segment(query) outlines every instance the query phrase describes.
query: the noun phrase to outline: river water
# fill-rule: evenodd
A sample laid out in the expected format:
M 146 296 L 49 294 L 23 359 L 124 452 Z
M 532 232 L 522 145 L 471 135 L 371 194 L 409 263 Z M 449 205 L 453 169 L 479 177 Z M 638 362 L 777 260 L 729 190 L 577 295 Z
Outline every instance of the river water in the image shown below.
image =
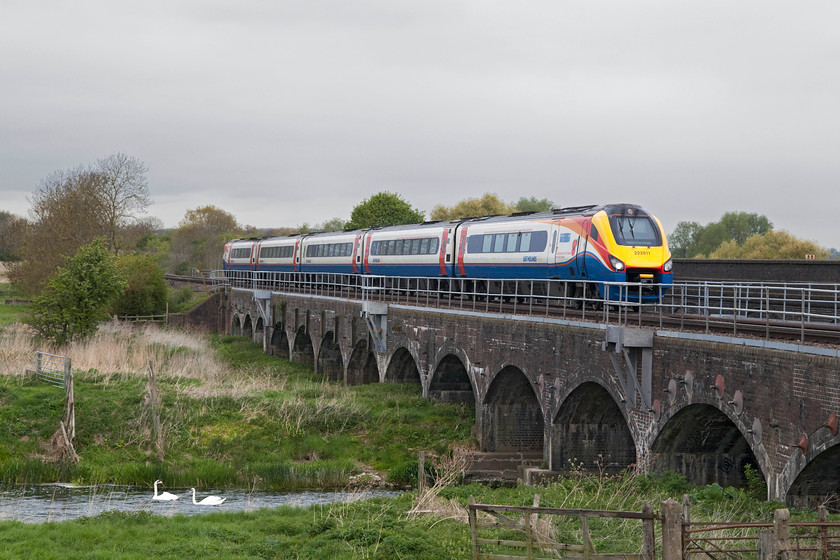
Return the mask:
M 166 502 L 152 500 L 152 489 L 129 486 L 75 486 L 63 484 L 43 484 L 28 486 L 0 487 L 0 520 L 16 520 L 33 523 L 62 521 L 88 516 L 94 516 L 107 511 L 146 511 L 166 516 L 179 514 L 190 515 L 218 511 L 252 511 L 257 509 L 284 506 L 306 507 L 312 505 L 354 501 L 379 496 L 395 496 L 400 492 L 381 490 L 334 492 L 305 491 L 299 492 L 283 492 L 236 490 L 196 490 L 197 501 L 210 494 L 226 498 L 225 502 L 218 506 L 193 505 L 190 489 L 165 488 L 170 492 L 179 496 L 178 500 Z

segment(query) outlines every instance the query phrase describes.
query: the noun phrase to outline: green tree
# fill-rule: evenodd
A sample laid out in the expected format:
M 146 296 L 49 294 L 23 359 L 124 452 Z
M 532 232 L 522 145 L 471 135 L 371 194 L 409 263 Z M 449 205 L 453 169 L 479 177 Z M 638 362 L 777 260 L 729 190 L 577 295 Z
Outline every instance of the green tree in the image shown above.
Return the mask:
M 328 220 L 321 224 L 315 226 L 316 231 L 323 231 L 327 232 L 340 231 L 344 230 L 346 226 L 346 222 L 340 218 L 336 217 L 334 219 Z
M 278 228 L 272 231 L 271 235 L 280 236 L 294 234 L 303 234 L 317 232 L 327 232 L 342 231 L 346 229 L 348 223 L 340 218 L 336 217 L 322 223 L 318 223 L 311 225 L 307 222 L 303 223 L 296 228 Z
M 237 222 L 233 215 L 212 205 L 208 205 L 187 211 L 184 217 L 172 234 L 170 254 L 170 271 L 180 274 L 188 274 L 194 269 L 207 271 L 221 268 L 221 260 L 226 240 L 245 236 L 245 230 Z
M 388 192 L 380 192 L 363 201 L 353 209 L 350 221 L 345 225 L 346 229 L 362 229 L 372 227 L 418 223 L 424 220 L 424 213 L 415 209 L 397 194 Z
M 550 200 L 546 198 L 539 200 L 532 196 L 531 198 L 521 197 L 513 206 L 517 212 L 539 212 L 548 211 L 555 207 L 555 204 Z
M 799 239 L 784 231 L 769 231 L 763 234 L 750 236 L 743 244 L 738 244 L 735 239 L 722 243 L 719 248 L 710 254 L 710 258 L 721 259 L 805 259 L 807 255 L 814 255 L 816 259 L 828 259 L 830 255 L 828 250 L 820 247 L 814 242 Z
M 118 258 L 117 265 L 122 272 L 127 282 L 125 289 L 120 295 L 116 297 L 111 309 L 112 313 L 122 316 L 131 315 L 150 315 L 163 313 L 166 309 L 167 293 L 167 285 L 164 277 L 164 273 L 153 255 L 125 255 Z
M 514 207 L 500 199 L 496 194 L 490 193 L 486 193 L 480 198 L 471 198 L 463 200 L 459 202 L 451 208 L 441 205 L 436 206 L 432 211 L 431 216 L 431 220 L 453 220 L 471 217 L 475 217 L 510 214 L 514 211 Z
M 87 338 L 96 332 L 98 323 L 107 317 L 106 311 L 115 297 L 121 293 L 126 283 L 112 256 L 99 239 L 83 246 L 56 271 L 41 294 L 33 300 L 31 309 L 25 320 L 40 336 L 57 344 Z
M 766 233 L 772 230 L 772 224 L 766 216 L 743 212 L 730 212 L 723 215 L 719 221 L 710 223 L 705 226 L 700 226 L 695 222 L 679 222 L 673 233 L 669 237 L 669 245 L 676 256 L 683 257 L 695 257 L 709 255 L 724 243 L 732 241 L 737 245 L 742 245 L 749 237 Z
M 680 221 L 668 238 L 668 244 L 673 256 L 677 258 L 682 258 L 691 257 L 697 254 L 695 248 L 697 241 L 697 237 L 702 228 L 699 223 Z

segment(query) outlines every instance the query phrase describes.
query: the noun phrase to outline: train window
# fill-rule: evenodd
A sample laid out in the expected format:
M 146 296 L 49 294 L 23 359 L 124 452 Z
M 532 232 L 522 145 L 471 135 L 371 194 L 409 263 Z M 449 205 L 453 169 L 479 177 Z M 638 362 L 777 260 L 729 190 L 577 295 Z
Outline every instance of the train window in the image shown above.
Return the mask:
M 660 234 L 658 229 L 650 218 L 646 216 L 640 216 L 612 215 L 609 218 L 611 228 L 616 241 L 619 245 L 632 246 L 662 246 Z
M 411 254 L 416 255 L 420 254 L 421 240 L 419 239 L 413 239 L 412 242 Z
M 432 238 L 431 240 L 430 238 L 429 254 L 435 254 L 438 252 L 439 244 L 439 240 L 436 238 Z
M 529 252 L 544 252 L 546 248 L 548 236 L 546 231 L 535 231 L 531 233 L 530 245 L 528 249 Z
M 530 250 L 531 232 L 522 232 L 520 235 L 519 251 L 526 252 Z
M 597 228 L 593 225 L 590 232 L 590 236 L 593 241 L 597 241 L 599 237 L 599 234 Z
M 431 239 L 425 238 L 421 240 L 420 247 L 420 253 L 423 254 L 430 254 L 429 250 L 429 246 L 430 240 Z
M 504 252 L 504 246 L 505 242 L 506 234 L 495 234 L 494 246 L 493 247 L 493 252 L 497 253 L 500 252 Z
M 511 233 L 507 235 L 507 241 L 506 245 L 505 252 L 517 252 L 517 245 L 519 234 L 517 233 Z
M 251 249 L 249 246 L 244 248 L 236 248 L 231 251 L 231 258 L 240 259 L 246 258 L 250 258 L 251 253 Z
M 396 254 L 396 241 L 394 240 L 389 240 L 387 243 L 387 255 L 392 255 Z

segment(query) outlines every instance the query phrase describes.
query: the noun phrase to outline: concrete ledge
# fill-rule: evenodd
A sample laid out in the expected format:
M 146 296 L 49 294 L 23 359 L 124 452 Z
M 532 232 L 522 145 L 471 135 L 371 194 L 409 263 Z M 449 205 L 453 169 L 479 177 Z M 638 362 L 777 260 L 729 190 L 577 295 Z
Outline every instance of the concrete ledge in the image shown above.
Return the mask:
M 521 479 L 524 484 L 528 486 L 540 485 L 557 481 L 562 478 L 563 473 L 556 471 L 534 467 L 522 467 Z

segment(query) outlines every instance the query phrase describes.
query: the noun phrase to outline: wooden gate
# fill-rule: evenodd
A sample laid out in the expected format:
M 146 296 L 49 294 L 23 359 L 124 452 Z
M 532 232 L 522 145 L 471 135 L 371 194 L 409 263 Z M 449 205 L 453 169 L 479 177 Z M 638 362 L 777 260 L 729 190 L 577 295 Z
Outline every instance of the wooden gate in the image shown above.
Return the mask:
M 468 509 L 473 552 L 473 560 L 510 560 L 526 558 L 530 560 L 545 560 L 561 558 L 572 560 L 655 560 L 654 512 L 651 506 L 647 503 L 641 512 L 568 509 L 537 507 L 540 497 L 536 495 L 533 507 L 478 504 L 470 497 Z M 643 533 L 643 547 L 641 551 L 617 552 L 597 552 L 590 524 L 591 519 L 640 520 Z M 548 516 L 564 516 L 563 525 L 574 525 L 559 529 L 553 518 Z

